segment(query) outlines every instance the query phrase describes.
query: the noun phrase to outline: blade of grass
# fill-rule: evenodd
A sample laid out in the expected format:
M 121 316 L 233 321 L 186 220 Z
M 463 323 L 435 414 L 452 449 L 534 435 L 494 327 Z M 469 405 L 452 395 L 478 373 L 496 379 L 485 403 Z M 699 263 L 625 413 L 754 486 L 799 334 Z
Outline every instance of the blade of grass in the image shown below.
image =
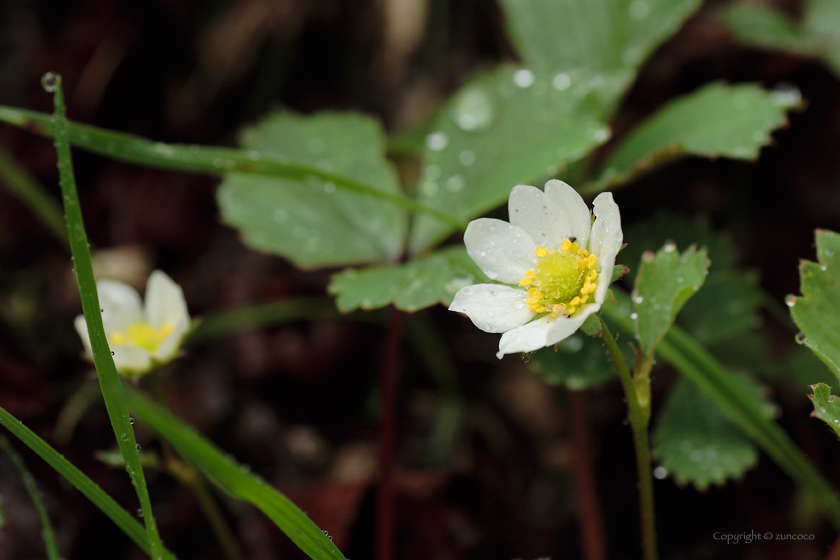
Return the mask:
M 27 468 L 22 458 L 10 443 L 6 437 L 0 435 L 0 448 L 4 451 L 21 475 L 24 485 L 34 504 L 42 524 L 42 534 L 45 544 L 49 560 L 60 560 L 61 558 L 57 546 L 53 529 L 39 490 L 34 478 Z
M 144 527 L 129 513 L 95 483 L 42 439 L 24 425 L 12 415 L 4 409 L 0 407 L 0 423 L 46 462 L 92 502 L 144 551 L 151 556 L 151 548 Z M 173 554 L 164 548 L 162 552 L 164 560 L 176 560 Z
M 263 154 L 259 151 L 154 142 L 144 138 L 77 123 L 69 123 L 68 134 L 70 143 L 85 150 L 117 160 L 157 168 L 212 175 L 222 175 L 233 172 L 284 178 L 301 181 L 313 178 L 334 184 L 337 188 L 385 200 L 413 212 L 427 214 L 462 231 L 466 226 L 461 221 L 447 214 L 421 204 L 408 197 L 381 191 L 371 186 L 342 175 L 322 170 L 317 167 L 280 159 Z M 0 121 L 49 137 L 55 137 L 55 127 L 50 116 L 40 113 L 0 105 Z
M 260 509 L 299 547 L 314 560 L 345 560 L 344 556 L 328 537 L 289 499 L 255 475 L 245 466 L 240 464 L 167 410 L 156 404 L 133 388 L 126 387 L 126 394 L 131 410 L 147 426 L 157 433 L 183 456 L 235 497 L 249 502 Z
M 69 250 L 66 228 L 59 205 L 29 171 L 19 165 L 4 151 L 0 149 L 0 181 L 6 184 L 15 196 L 57 240 L 64 248 Z
M 93 358 L 106 407 L 126 468 L 137 493 L 146 527 L 151 555 L 154 560 L 161 560 L 163 552 L 163 545 L 157 529 L 133 428 L 131 424 L 123 390 L 104 331 L 97 289 L 93 272 L 90 253 L 75 182 L 68 138 L 68 128 L 61 84 L 61 76 L 49 72 L 43 79 L 45 90 L 54 92 L 56 144 L 59 173 L 71 250 L 83 310 L 90 338 Z
M 724 366 L 689 335 L 677 326 L 672 326 L 656 348 L 656 355 L 670 363 L 712 398 L 741 428 L 748 435 L 802 488 L 808 489 L 820 503 L 828 518 L 836 529 L 840 529 L 840 497 L 837 492 L 779 426 L 763 414 L 758 404 L 745 395 L 733 381 L 731 376 Z M 632 307 L 629 295 L 619 290 L 613 289 L 618 305 L 605 305 L 601 312 L 631 336 L 636 331 L 629 311 Z

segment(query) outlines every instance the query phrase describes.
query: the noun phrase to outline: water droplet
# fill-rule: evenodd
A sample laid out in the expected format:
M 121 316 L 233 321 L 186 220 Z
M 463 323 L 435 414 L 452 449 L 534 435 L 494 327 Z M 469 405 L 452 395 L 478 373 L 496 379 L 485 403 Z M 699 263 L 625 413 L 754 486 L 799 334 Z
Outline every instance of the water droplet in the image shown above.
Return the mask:
M 141 450 L 141 446 L 138 442 L 135 446 L 135 449 L 139 452 Z
M 609 139 L 611 133 L 608 127 L 604 126 L 592 129 L 589 133 L 589 136 L 594 140 L 598 142 L 603 142 Z
M 126 433 L 124 433 L 120 435 L 121 440 L 126 441 L 128 440 L 128 434 Z
M 663 247 L 663 248 L 665 252 L 674 252 L 676 249 L 676 244 L 672 241 L 667 241 Z
M 104 311 L 104 309 L 102 308 L 100 308 L 100 312 L 103 313 Z
M 457 192 L 461 190 L 465 186 L 465 182 L 464 178 L 460 175 L 453 175 L 447 179 L 446 184 L 446 188 L 451 192 Z
M 114 353 L 116 352 L 112 351 L 110 352 L 111 356 L 113 356 L 116 354 Z
M 792 307 L 796 304 L 796 300 L 797 300 L 796 296 L 792 294 L 788 294 L 784 299 L 785 303 L 788 307 Z
M 558 73 L 553 79 L 553 84 L 555 88 L 559 91 L 564 91 L 570 87 L 571 83 L 571 78 L 565 73 Z
M 314 155 L 318 155 L 324 152 L 326 145 L 325 141 L 319 137 L 314 137 L 309 139 L 307 143 L 307 148 L 310 153 Z
M 59 74 L 52 72 L 48 72 L 42 76 L 41 84 L 44 90 L 51 93 L 56 91 L 61 79 Z
M 136 512 L 136 515 L 141 518 L 143 518 L 144 514 L 143 513 L 142 508 L 138 508 Z
M 800 90 L 795 84 L 789 83 L 778 83 L 772 93 L 772 99 L 777 106 L 784 107 L 792 107 L 801 104 L 802 98 Z
M 431 197 L 437 194 L 438 190 L 438 184 L 434 181 L 425 181 L 421 187 L 421 191 L 423 195 L 427 197 Z
M 630 316 L 631 320 L 635 320 L 634 321 L 638 318 L 638 314 L 634 312 L 635 313 L 631 313 Z
M 634 0 L 630 5 L 628 9 L 629 17 L 635 21 L 640 21 L 644 19 L 649 15 L 650 9 L 646 2 L 642 0 Z
M 522 88 L 527 88 L 534 84 L 535 78 L 534 73 L 527 69 L 521 69 L 514 73 L 513 78 L 514 83 L 518 86 Z
M 653 475 L 655 479 L 661 480 L 665 479 L 669 473 L 665 467 L 661 466 L 657 466 L 653 471 Z
M 479 132 L 487 129 L 492 123 L 495 117 L 495 108 L 492 96 L 483 86 L 472 86 L 464 89 L 458 94 L 454 102 L 451 115 L 456 125 L 464 131 Z
M 474 152 L 470 150 L 463 150 L 459 155 L 459 162 L 463 165 L 467 167 L 472 165 L 475 161 L 476 157 Z
M 435 164 L 431 164 L 426 166 L 424 173 L 426 179 L 430 180 L 434 180 L 438 179 L 441 175 L 441 168 Z
M 449 140 L 446 134 L 442 132 L 433 132 L 426 136 L 425 141 L 427 148 L 433 151 L 439 151 L 444 149 L 448 144 Z
M 640 304 L 644 301 L 644 297 L 640 295 L 637 295 L 633 297 L 633 299 L 634 303 L 639 304 Z
M 805 344 L 806 340 L 806 335 L 803 333 L 797 333 L 795 336 L 795 340 L 797 344 L 801 344 L 799 345 Z
M 285 223 L 288 219 L 289 215 L 285 209 L 279 208 L 274 210 L 273 217 L 274 221 L 279 224 Z
M 130 424 L 134 425 L 133 424 L 135 423 L 135 419 L 134 418 L 130 416 L 129 419 Z

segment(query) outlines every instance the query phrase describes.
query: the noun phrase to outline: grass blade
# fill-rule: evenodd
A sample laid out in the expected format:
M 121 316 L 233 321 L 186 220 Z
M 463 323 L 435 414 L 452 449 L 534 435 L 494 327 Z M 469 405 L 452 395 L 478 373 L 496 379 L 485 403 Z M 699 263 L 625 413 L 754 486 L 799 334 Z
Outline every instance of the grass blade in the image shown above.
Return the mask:
M 89 499 L 146 553 L 151 554 L 151 549 L 144 527 L 131 515 L 89 478 L 48 444 L 3 408 L 0 408 L 0 423 L 51 466 L 71 484 Z M 162 557 L 166 560 L 175 560 L 174 554 L 163 548 Z
M 45 543 L 49 560 L 62 560 L 58 550 L 53 529 L 39 490 L 33 476 L 27 468 L 21 457 L 10 443 L 6 437 L 0 437 L 0 449 L 3 450 L 20 473 L 27 491 L 34 504 L 42 524 L 42 533 Z
M 0 149 L 0 182 L 6 183 L 14 195 L 58 241 L 64 248 L 69 250 L 66 227 L 58 204 L 28 170 L 17 164 L 14 159 Z
M 122 385 L 115 366 L 104 330 L 89 248 L 74 178 L 68 138 L 68 129 L 60 76 L 51 72 L 44 76 L 43 83 L 46 90 L 54 92 L 55 110 L 55 120 L 54 124 L 60 181 L 71 250 L 84 313 L 91 342 L 93 358 L 106 407 L 127 470 L 138 495 L 146 527 L 151 556 L 155 560 L 160 560 L 163 555 L 163 545 L 159 535 L 153 513 L 133 428 L 131 424 Z
M 150 167 L 210 175 L 222 175 L 235 172 L 304 181 L 310 178 L 331 182 L 338 188 L 364 195 L 383 199 L 413 212 L 427 214 L 458 229 L 464 229 L 465 224 L 448 214 L 423 205 L 405 196 L 385 192 L 345 176 L 325 171 L 313 166 L 291 161 L 284 161 L 263 154 L 259 151 L 154 142 L 144 138 L 77 123 L 68 123 L 68 137 L 70 143 L 85 150 L 118 160 Z M 55 125 L 49 115 L 0 105 L 0 121 L 49 137 L 55 137 Z
M 261 510 L 299 547 L 314 560 L 345 560 L 344 556 L 327 536 L 294 504 L 282 494 L 249 471 L 167 410 L 152 402 L 138 391 L 127 388 L 126 395 L 132 410 L 142 422 L 156 432 L 183 456 L 237 498 L 250 502 Z

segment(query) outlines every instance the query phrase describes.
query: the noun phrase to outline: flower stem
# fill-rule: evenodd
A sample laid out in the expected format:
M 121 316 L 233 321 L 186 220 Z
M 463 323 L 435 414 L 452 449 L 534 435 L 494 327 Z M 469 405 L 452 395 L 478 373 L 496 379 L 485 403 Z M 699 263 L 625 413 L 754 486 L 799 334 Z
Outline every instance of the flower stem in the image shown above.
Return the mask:
M 575 488 L 580 527 L 579 531 L 585 560 L 603 560 L 607 558 L 606 542 L 591 446 L 591 432 L 589 426 L 589 413 L 586 391 L 567 390 L 568 417 L 574 450 L 574 466 Z
M 392 308 L 384 345 L 380 371 L 380 398 L 382 410 L 380 420 L 379 437 L 378 481 L 376 507 L 376 531 L 375 560 L 392 560 L 394 556 L 393 531 L 394 525 L 393 490 L 393 462 L 399 374 L 399 356 L 404 314 L 393 306 Z
M 639 492 L 643 555 L 645 560 L 656 560 L 658 556 L 657 551 L 652 476 L 650 466 L 651 460 L 647 428 L 650 416 L 649 381 L 648 373 L 650 368 L 649 362 L 643 362 L 635 379 L 631 374 L 622 354 L 604 319 L 597 314 L 602 330 L 602 339 L 615 364 L 627 398 L 629 417 L 635 446 Z

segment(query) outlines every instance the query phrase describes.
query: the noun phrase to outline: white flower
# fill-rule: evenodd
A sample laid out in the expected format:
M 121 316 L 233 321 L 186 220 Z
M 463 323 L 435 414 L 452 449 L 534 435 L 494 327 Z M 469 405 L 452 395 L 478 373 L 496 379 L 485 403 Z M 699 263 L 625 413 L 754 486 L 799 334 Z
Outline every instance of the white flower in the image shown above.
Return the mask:
M 468 254 L 489 278 L 499 283 L 471 285 L 458 291 L 448 309 L 465 314 L 484 332 L 502 333 L 497 358 L 510 353 L 534 351 L 557 343 L 574 333 L 588 317 L 600 309 L 610 284 L 615 258 L 623 242 L 619 210 L 610 193 L 601 193 L 594 201 L 594 222 L 584 201 L 572 187 L 558 179 L 546 183 L 544 192 L 535 187 L 522 185 L 514 187 L 509 198 L 510 223 L 495 219 L 481 218 L 468 224 L 464 239 Z
M 150 276 L 147 283 L 145 307 L 141 304 L 141 298 L 135 289 L 122 282 L 111 280 L 101 280 L 96 282 L 105 333 L 119 373 L 133 378 L 147 372 L 154 366 L 168 362 L 176 356 L 183 340 L 190 327 L 190 319 L 182 289 L 170 277 L 160 270 L 155 270 Z M 88 355 L 92 355 L 91 345 L 84 315 L 76 316 L 74 325 L 81 337 Z

